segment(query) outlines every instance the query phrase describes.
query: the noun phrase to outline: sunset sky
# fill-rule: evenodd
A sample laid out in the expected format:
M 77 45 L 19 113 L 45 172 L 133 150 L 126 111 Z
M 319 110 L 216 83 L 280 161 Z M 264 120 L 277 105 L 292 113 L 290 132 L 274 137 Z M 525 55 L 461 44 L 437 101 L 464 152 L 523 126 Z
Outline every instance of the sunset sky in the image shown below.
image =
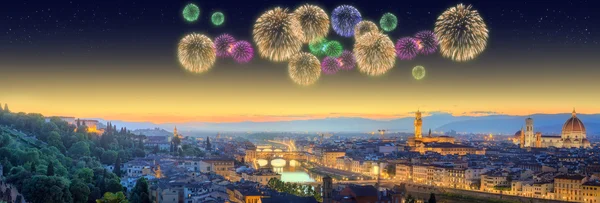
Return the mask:
M 447 112 L 458 115 L 558 113 L 571 112 L 574 106 L 582 114 L 600 113 L 600 60 L 597 56 L 600 50 L 600 15 L 585 1 L 573 1 L 569 4 L 549 1 L 506 1 L 491 3 L 480 1 L 416 1 L 389 6 L 385 1 L 354 3 L 365 19 L 377 21 L 384 12 L 394 12 L 400 20 L 399 28 L 389 34 L 393 41 L 425 29 L 432 29 L 437 16 L 447 8 L 458 3 L 473 4 L 488 24 L 491 33 L 487 48 L 476 60 L 464 63 L 453 62 L 439 55 L 421 56 L 412 61 L 396 61 L 395 67 L 385 75 L 371 78 L 354 70 L 331 75 L 323 75 L 315 85 L 306 87 L 295 85 L 287 75 L 287 64 L 270 62 L 256 57 L 249 65 L 237 65 L 229 59 L 219 59 L 211 71 L 201 74 L 188 73 L 178 64 L 175 47 L 183 35 L 193 32 L 204 33 L 211 37 L 224 33 L 230 33 L 239 39 L 251 41 L 252 24 L 262 12 L 275 6 L 284 6 L 293 9 L 305 2 L 267 1 L 247 3 L 226 0 L 215 2 L 197 2 L 201 9 L 201 21 L 191 24 L 183 22 L 180 10 L 189 2 L 146 1 L 87 3 L 32 1 L 15 3 L 14 7 L 1 7 L 0 58 L 0 104 L 7 103 L 12 111 L 38 112 L 48 116 L 69 116 L 131 121 L 172 122 L 202 121 L 209 122 L 266 121 L 335 117 L 360 117 L 385 119 L 408 116 L 418 109 L 427 112 Z M 226 14 L 226 24 L 216 28 L 209 23 L 210 14 L 218 9 Z M 409 72 L 416 64 L 426 67 L 427 75 L 422 81 L 414 80 Z M 346 49 L 351 49 L 354 39 L 339 37 L 331 30 L 329 36 L 342 42 Z M 328 13 L 342 3 L 319 3 Z M 56 9 L 41 10 L 49 6 Z

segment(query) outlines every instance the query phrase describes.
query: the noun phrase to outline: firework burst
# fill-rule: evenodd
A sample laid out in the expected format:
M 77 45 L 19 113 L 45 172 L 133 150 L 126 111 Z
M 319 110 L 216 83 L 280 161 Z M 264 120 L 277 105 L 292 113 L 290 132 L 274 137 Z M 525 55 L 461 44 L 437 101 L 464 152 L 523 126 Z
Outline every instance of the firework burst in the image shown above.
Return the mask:
M 416 66 L 412 69 L 412 74 L 413 76 L 416 80 L 420 80 L 424 78 L 426 74 L 425 68 L 422 66 Z
M 288 72 L 291 79 L 296 83 L 300 85 L 307 86 L 315 83 L 319 78 L 321 74 L 320 62 L 314 55 L 304 52 L 300 52 L 292 57 L 289 62 L 288 68 Z
M 377 32 L 379 31 L 377 25 L 374 23 L 370 21 L 363 20 L 356 25 L 354 29 L 354 34 L 356 39 L 360 38 L 362 36 L 367 33 L 372 32 Z
M 303 42 L 308 43 L 315 39 L 319 38 L 324 37 L 328 34 L 329 30 L 329 26 L 330 22 L 327 13 L 321 8 L 317 6 L 307 4 L 300 7 L 293 12 L 295 16 L 298 20 L 303 31 L 304 35 Z
M 354 52 L 359 71 L 367 74 L 372 76 L 376 76 L 384 74 L 394 66 L 396 55 L 394 47 L 394 43 L 390 40 L 388 36 L 381 33 L 367 33 L 358 39 L 354 47 Z
M 235 38 L 228 34 L 223 34 L 214 39 L 214 44 L 215 48 L 217 57 L 225 58 L 231 56 L 231 49 L 232 49 L 235 42 Z
M 335 8 L 332 13 L 332 26 L 335 32 L 341 36 L 346 37 L 350 37 L 354 35 L 354 28 L 362 19 L 360 12 L 355 8 L 351 6 L 347 5 L 342 5 Z
M 335 57 L 339 57 L 342 53 L 343 49 L 342 44 L 337 41 L 331 41 L 326 43 L 324 47 L 324 51 L 327 56 Z
M 194 73 L 200 73 L 204 72 L 208 70 L 212 67 L 215 62 L 216 58 L 216 52 L 213 43 L 209 38 L 204 35 L 194 33 L 186 36 L 179 42 L 178 47 L 178 58 L 183 67 L 187 70 Z
M 200 11 L 199 7 L 194 4 L 191 3 L 187 5 L 183 8 L 182 14 L 185 20 L 189 22 L 193 22 L 197 20 L 199 16 L 200 12 Z
M 318 57 L 324 56 L 326 54 L 325 51 L 325 46 L 327 45 L 328 41 L 324 38 L 320 37 L 313 40 L 309 43 L 309 48 L 312 54 Z
M 223 13 L 221 12 L 216 12 L 212 14 L 211 19 L 212 23 L 216 26 L 219 26 L 223 24 L 225 20 L 225 17 Z
M 267 11 L 259 17 L 254 25 L 253 32 L 253 37 L 258 49 L 260 56 L 276 62 L 285 61 L 297 53 L 298 53 L 303 43 L 302 41 L 304 37 L 301 27 L 297 19 L 285 9 L 277 7 L 277 8 Z
M 338 61 L 340 65 L 340 69 L 345 70 L 353 70 L 356 64 L 356 59 L 354 55 L 351 51 L 345 50 L 341 55 L 341 56 L 337 58 Z
M 434 32 L 427 30 L 423 31 L 421 31 L 415 34 L 415 38 L 417 41 L 418 46 L 419 50 L 419 53 L 426 55 L 428 55 L 436 52 L 439 44 L 435 35 Z
M 417 55 L 419 51 L 419 46 L 417 42 L 414 38 L 409 37 L 405 37 L 398 40 L 395 46 L 397 56 L 402 60 L 410 60 L 414 59 Z
M 327 56 L 329 57 L 325 57 L 321 63 L 321 69 L 324 74 L 328 74 L 329 75 L 337 73 L 340 68 L 340 64 L 338 60 L 335 58 L 331 57 Z
M 241 64 L 247 63 L 251 61 L 254 55 L 254 50 L 252 46 L 249 42 L 245 41 L 239 41 L 235 43 L 234 43 L 233 47 L 231 51 L 231 55 L 235 61 Z
M 485 48 L 487 44 L 488 34 L 488 30 L 484 21 L 476 10 L 472 10 L 471 5 L 465 6 L 462 4 L 458 4 L 457 6 L 449 8 L 439 16 L 436 22 L 434 31 L 440 45 L 440 51 L 443 56 L 456 61 L 467 61 L 472 59 L 479 55 Z
M 397 26 L 398 21 L 396 16 L 394 14 L 390 13 L 386 13 L 381 17 L 380 22 L 381 29 L 387 32 L 394 30 Z

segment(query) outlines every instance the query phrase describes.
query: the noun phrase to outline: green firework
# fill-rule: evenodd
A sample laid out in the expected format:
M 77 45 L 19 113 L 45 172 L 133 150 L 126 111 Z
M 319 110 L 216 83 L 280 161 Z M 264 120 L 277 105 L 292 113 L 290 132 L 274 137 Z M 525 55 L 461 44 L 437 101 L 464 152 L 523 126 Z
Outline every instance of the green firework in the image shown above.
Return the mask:
M 325 54 L 325 47 L 328 42 L 326 38 L 321 37 L 311 41 L 309 44 L 309 48 L 312 54 L 318 57 L 324 56 Z
M 394 30 L 397 26 L 398 21 L 397 18 L 394 14 L 390 13 L 386 13 L 381 17 L 380 22 L 380 26 L 383 30 L 388 32 Z
M 420 80 L 424 78 L 426 74 L 425 68 L 422 66 L 415 66 L 412 71 L 412 73 L 413 77 L 417 80 Z
M 327 43 L 324 48 L 325 54 L 328 56 L 334 57 L 338 57 L 342 54 L 343 50 L 343 48 L 341 44 L 337 41 L 331 41 Z
M 225 17 L 223 13 L 221 12 L 214 12 L 211 17 L 211 19 L 212 23 L 216 26 L 218 26 L 224 23 L 225 19 Z
M 197 20 L 200 14 L 200 10 L 199 7 L 192 3 L 191 3 L 187 5 L 186 5 L 182 13 L 185 20 L 189 22 L 193 22 Z

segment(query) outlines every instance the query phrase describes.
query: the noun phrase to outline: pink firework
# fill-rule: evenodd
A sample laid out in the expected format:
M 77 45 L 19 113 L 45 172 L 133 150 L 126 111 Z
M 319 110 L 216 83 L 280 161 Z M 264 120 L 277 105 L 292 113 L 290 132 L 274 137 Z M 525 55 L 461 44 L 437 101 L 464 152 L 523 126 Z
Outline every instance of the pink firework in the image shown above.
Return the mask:
M 415 39 L 410 37 L 405 37 L 398 40 L 395 46 L 397 56 L 402 60 L 410 60 L 414 59 L 417 55 L 419 51 L 419 45 Z
M 219 57 L 223 58 L 230 57 L 233 46 L 235 42 L 235 40 L 231 35 L 227 34 L 223 34 L 214 39 L 214 43 L 216 51 L 216 56 Z
M 236 62 L 243 64 L 243 63 L 247 63 L 251 61 L 254 55 L 254 51 L 252 46 L 249 42 L 245 41 L 239 41 L 235 43 L 234 43 L 231 49 L 231 55 Z
M 423 31 L 421 31 L 415 34 L 415 39 L 417 40 L 419 51 L 420 54 L 427 55 L 431 54 L 436 52 L 439 44 L 436 37 L 434 32 L 427 30 Z
M 337 58 L 337 61 L 339 62 L 341 70 L 351 70 L 355 68 L 356 63 L 356 59 L 354 55 L 351 51 L 345 50 L 341 55 L 341 56 Z
M 325 57 L 322 62 L 321 65 L 321 69 L 324 74 L 328 74 L 329 75 L 337 73 L 337 72 L 340 68 L 340 64 L 336 58 L 330 57 Z

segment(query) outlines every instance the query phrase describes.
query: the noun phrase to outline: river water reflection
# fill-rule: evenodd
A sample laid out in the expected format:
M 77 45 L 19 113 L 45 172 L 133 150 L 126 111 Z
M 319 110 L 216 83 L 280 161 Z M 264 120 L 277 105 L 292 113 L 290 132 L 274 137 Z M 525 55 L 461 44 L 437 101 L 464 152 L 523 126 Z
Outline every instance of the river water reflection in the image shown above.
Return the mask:
M 301 163 L 295 160 L 291 160 L 277 159 L 271 160 L 269 165 L 269 161 L 264 159 L 258 159 L 257 162 L 258 166 L 262 168 L 270 168 L 277 173 L 281 174 L 281 180 L 285 182 L 306 183 L 311 183 L 321 179 L 321 176 L 311 173 L 307 171 L 302 167 L 301 168 Z

